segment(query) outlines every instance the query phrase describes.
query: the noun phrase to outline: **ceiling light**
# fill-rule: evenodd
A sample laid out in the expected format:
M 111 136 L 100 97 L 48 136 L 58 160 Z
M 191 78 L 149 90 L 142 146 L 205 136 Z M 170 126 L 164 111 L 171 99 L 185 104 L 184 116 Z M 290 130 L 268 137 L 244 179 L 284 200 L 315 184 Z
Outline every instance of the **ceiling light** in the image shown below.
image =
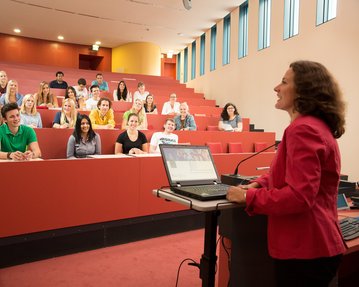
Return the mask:
M 59 39 L 57 40 L 64 40 L 64 37 L 61 35 L 60 34 L 57 38 Z
M 173 51 L 171 50 L 167 52 L 167 58 L 172 58 L 173 54 Z
M 93 46 L 92 44 L 91 50 L 94 51 L 98 51 L 99 49 L 99 45 L 94 44 Z
M 97 45 L 101 45 L 101 42 L 100 41 L 96 41 L 95 44 Z
M 13 31 L 16 33 L 21 33 L 21 30 L 17 28 L 16 27 Z

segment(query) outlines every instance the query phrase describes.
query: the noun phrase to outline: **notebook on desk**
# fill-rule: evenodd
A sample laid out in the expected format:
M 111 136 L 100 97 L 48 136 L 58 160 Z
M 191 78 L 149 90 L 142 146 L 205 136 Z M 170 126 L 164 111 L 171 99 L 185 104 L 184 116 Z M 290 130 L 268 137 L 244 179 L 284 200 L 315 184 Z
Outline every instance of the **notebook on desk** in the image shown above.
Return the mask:
M 208 146 L 175 145 L 166 145 L 164 144 L 159 146 L 161 151 L 163 161 L 171 190 L 176 193 L 199 200 L 204 201 L 222 199 L 226 197 L 227 191 L 230 185 L 222 184 L 219 177 L 211 154 Z

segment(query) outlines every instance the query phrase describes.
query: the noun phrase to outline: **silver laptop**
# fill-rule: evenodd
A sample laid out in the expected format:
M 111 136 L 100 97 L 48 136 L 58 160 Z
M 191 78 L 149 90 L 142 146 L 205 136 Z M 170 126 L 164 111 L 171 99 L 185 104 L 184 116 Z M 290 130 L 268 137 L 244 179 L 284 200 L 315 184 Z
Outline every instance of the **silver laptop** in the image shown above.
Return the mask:
M 211 154 L 208 146 L 175 145 L 160 144 L 160 149 L 166 172 L 170 186 L 170 189 L 176 193 L 199 200 L 204 201 L 220 199 L 225 199 L 229 185 L 222 184 L 219 177 Z

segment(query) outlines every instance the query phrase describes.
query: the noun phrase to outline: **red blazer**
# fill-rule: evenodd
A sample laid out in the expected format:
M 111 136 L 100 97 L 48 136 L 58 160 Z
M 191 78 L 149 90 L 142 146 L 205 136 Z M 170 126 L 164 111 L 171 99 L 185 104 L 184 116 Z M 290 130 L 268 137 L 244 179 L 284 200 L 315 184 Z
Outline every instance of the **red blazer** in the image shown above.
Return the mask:
M 311 116 L 300 116 L 289 125 L 286 129 L 268 174 L 261 177 L 256 180 L 262 187 L 257 189 L 249 189 L 246 196 L 247 210 L 249 215 L 260 214 L 268 215 L 268 247 L 271 257 L 279 259 L 308 259 L 334 256 L 345 252 L 345 247 L 338 224 L 337 207 L 337 198 L 340 170 L 340 153 L 336 140 L 332 135 L 328 126 L 321 120 Z

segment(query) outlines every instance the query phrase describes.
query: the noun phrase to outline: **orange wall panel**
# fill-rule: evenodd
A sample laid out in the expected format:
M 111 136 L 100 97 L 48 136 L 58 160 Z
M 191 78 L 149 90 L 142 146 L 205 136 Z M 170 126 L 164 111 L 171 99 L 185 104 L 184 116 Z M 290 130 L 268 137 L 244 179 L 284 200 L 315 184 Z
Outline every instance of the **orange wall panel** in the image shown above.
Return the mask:
M 53 66 L 73 68 L 79 68 L 79 58 L 80 54 L 85 55 L 94 55 L 103 57 L 103 58 L 97 69 L 103 71 L 111 71 L 112 49 L 108 48 L 101 48 L 97 53 L 90 50 L 90 46 L 64 43 L 30 38 L 8 35 L 4 34 L 0 34 L 0 48 L 1 46 L 0 60 L 5 61 L 20 63 L 44 65 Z

